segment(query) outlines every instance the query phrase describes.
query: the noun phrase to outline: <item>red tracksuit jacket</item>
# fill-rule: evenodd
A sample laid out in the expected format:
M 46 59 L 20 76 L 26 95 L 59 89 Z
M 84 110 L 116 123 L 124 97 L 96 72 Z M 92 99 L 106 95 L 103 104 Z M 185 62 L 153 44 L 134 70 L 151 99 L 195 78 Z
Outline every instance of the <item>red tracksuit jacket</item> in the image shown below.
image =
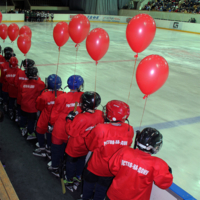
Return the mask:
M 37 122 L 37 124 L 36 131 L 41 134 L 45 134 L 47 132 L 48 128 L 48 124 L 50 120 L 50 117 L 53 106 L 54 106 L 56 97 L 55 96 L 55 91 L 50 90 L 46 90 L 37 98 L 36 103 L 36 109 L 40 111 L 41 111 L 40 117 L 39 118 Z M 57 97 L 61 94 L 63 94 L 63 91 L 57 91 Z
M 10 67 L 9 66 L 9 62 L 4 62 L 1 66 L 1 75 L 2 87 L 2 91 L 7 92 L 8 92 L 8 84 L 5 79 L 6 72 Z
M 94 113 L 84 112 L 86 113 L 81 113 L 76 116 L 73 121 L 69 120 L 66 123 L 66 131 L 69 136 L 70 136 L 68 142 L 65 152 L 72 157 L 79 157 L 87 155 L 88 151 L 89 152 L 85 144 L 85 138 L 90 132 L 94 127 L 96 125 L 100 123 L 104 123 L 103 112 L 99 110 L 95 110 L 95 112 Z
M 27 75 L 26 77 L 25 71 L 24 71 L 20 69 L 16 75 L 15 78 L 14 83 L 15 85 L 18 89 L 17 104 L 21 105 L 21 99 L 20 86 L 23 81 L 28 80 Z
M 0 65 L 4 63 L 5 62 L 6 62 L 5 58 L 1 55 L 0 56 Z
M 125 123 L 121 123 L 113 124 L 109 123 L 107 124 L 98 124 L 85 139 L 86 145 L 87 146 L 89 150 L 93 152 L 93 154 L 90 160 L 89 160 L 87 169 L 94 174 L 105 177 L 111 177 L 113 176 L 109 170 L 108 162 L 111 157 L 116 151 L 125 146 L 131 146 L 134 133 L 133 127 Z
M 69 113 L 70 112 L 74 110 L 75 102 L 78 102 L 77 110 L 80 114 L 81 110 L 80 103 L 80 98 L 83 93 L 84 92 L 69 92 L 61 95 L 56 99 L 55 104 L 52 110 L 50 122 L 51 125 L 55 125 L 54 126 L 52 133 L 53 136 L 61 140 L 68 140 L 68 136 L 66 132 L 65 126 L 66 122 L 66 118 Z
M 169 172 L 169 168 L 166 162 L 161 159 L 157 157 L 152 156 L 149 154 L 138 149 L 133 149 L 128 147 L 124 147 L 118 151 L 109 161 L 109 168 L 112 173 L 115 177 L 107 193 L 108 197 L 112 200 L 149 200 L 152 188 L 154 182 L 158 187 L 162 189 L 166 189 L 172 185 L 173 179 L 173 175 Z
M 21 83 L 20 87 L 21 101 L 21 109 L 26 112 L 31 113 L 35 113 L 39 110 L 36 109 L 36 100 L 39 95 L 40 95 L 41 91 L 45 89 L 45 85 L 44 82 L 38 79 L 39 80 L 35 80 L 31 79 L 33 80 L 28 80 Z
M 8 84 L 8 91 L 9 97 L 13 98 L 17 98 L 18 89 L 15 85 L 14 82 L 16 75 L 20 69 L 18 68 L 10 68 L 6 71 L 5 75 L 5 79 Z

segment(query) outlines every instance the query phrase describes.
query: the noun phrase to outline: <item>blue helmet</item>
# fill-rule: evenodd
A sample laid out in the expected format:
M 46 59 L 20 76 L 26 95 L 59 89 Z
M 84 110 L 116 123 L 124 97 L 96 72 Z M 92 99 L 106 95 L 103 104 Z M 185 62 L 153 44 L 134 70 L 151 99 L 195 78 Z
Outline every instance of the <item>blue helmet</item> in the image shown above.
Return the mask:
M 82 77 L 78 75 L 73 75 L 69 77 L 67 83 L 69 88 L 73 90 L 78 90 L 81 85 L 83 85 L 84 81 Z
M 48 76 L 48 80 L 47 81 L 48 85 L 48 89 L 53 89 L 53 91 L 56 87 L 56 89 L 60 89 L 62 85 L 62 81 L 60 77 L 59 78 L 58 74 L 56 78 L 56 74 L 52 74 Z

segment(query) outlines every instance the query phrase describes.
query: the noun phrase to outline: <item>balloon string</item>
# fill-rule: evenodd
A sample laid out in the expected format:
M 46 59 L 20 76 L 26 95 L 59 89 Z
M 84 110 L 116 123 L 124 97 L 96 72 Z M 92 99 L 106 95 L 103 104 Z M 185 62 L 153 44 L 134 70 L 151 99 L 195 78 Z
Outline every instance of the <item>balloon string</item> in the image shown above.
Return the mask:
M 96 66 L 95 79 L 95 93 L 96 91 L 96 87 L 97 75 L 97 66 L 98 62 L 96 60 Z
M 56 76 L 57 78 L 58 70 L 59 63 L 60 53 L 60 46 L 59 48 L 58 51 L 59 49 L 58 60 L 57 65 Z
M 131 82 L 129 92 L 127 103 L 128 104 L 130 96 L 131 89 L 134 75 L 135 71 L 136 64 L 138 56 L 138 54 L 137 54 L 133 57 L 135 57 L 135 62 L 134 66 L 133 71 Z
M 75 65 L 74 76 L 76 72 L 76 68 L 77 58 L 78 49 L 80 45 L 78 44 L 75 45 L 76 51 L 76 56 L 75 61 Z
M 145 102 L 142 116 L 140 123 L 140 126 L 139 131 L 141 128 L 141 126 L 144 114 L 147 100 L 148 96 L 144 95 L 147 96 L 145 98 Z
M 13 46 L 14 42 L 10 42 L 12 43 L 12 57 L 14 52 L 13 50 Z

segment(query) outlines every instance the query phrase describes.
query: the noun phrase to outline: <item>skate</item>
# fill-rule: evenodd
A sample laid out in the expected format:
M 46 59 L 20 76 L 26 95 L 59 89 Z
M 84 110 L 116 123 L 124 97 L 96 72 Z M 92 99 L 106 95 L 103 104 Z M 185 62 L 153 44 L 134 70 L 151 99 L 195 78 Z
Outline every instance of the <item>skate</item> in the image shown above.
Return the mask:
M 45 148 L 38 148 L 33 151 L 33 155 L 41 157 L 46 157 L 46 153 Z
M 74 187 L 73 189 L 74 184 L 73 180 L 69 180 L 65 179 L 64 182 L 66 188 L 72 192 L 74 191 Z
M 36 139 L 36 135 L 34 132 L 30 134 L 29 132 L 28 135 L 27 140 L 31 140 Z
M 15 122 L 19 122 L 19 120 L 18 111 L 16 109 L 15 114 Z
M 7 104 L 3 104 L 3 109 L 6 113 L 8 111 Z
M 22 136 L 24 137 L 27 133 L 27 127 L 22 128 L 24 127 L 22 127 L 20 128 Z
M 80 184 L 82 180 L 81 176 L 75 176 L 77 177 L 73 177 L 74 184 L 73 187 L 74 190 L 78 190 L 77 189 Z
M 9 109 L 9 116 L 12 121 L 14 118 L 14 113 L 12 109 Z
M 40 146 L 38 141 L 35 145 L 35 146 L 39 148 Z
M 59 175 L 59 169 L 60 168 L 56 167 L 49 166 L 47 167 L 50 172 L 57 177 L 61 177 Z
M 3 103 L 3 100 L 0 96 L 0 105 L 4 104 Z

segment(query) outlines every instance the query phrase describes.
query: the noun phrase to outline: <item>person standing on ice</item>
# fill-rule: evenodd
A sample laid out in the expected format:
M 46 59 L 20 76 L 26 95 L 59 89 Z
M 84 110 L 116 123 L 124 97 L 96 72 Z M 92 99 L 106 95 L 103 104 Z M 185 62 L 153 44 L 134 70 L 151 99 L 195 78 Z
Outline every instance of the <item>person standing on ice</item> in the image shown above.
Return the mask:
M 87 169 L 84 172 L 83 179 L 84 177 L 83 190 L 83 200 L 87 200 L 92 198 L 94 189 L 95 190 L 94 199 L 104 199 L 106 195 L 107 190 L 111 183 L 113 178 L 113 174 L 109 171 L 108 163 L 113 154 L 120 149 L 125 146 L 131 146 L 134 133 L 133 127 L 124 122 L 128 119 L 130 113 L 130 109 L 128 105 L 121 101 L 116 100 L 112 100 L 106 104 L 105 109 L 106 109 L 105 114 L 105 120 L 107 123 L 102 124 L 98 124 L 88 135 L 85 139 L 86 147 L 87 145 L 88 150 L 92 151 L 93 153 L 88 163 Z
M 82 113 L 77 115 L 73 111 L 69 113 L 66 119 L 67 120 L 66 125 L 66 133 L 70 136 L 65 151 L 67 155 L 66 158 L 66 174 L 67 180 L 65 180 L 66 187 L 72 192 L 77 189 L 82 180 L 82 174 L 85 164 L 85 160 L 86 156 L 89 152 L 85 144 L 85 138 L 96 125 L 100 123 L 104 123 L 103 112 L 97 109 L 101 102 L 101 98 L 99 94 L 95 92 L 84 92 L 81 97 L 81 105 Z
M 170 187 L 173 181 L 172 171 L 166 162 L 159 158 L 151 155 L 158 153 L 162 146 L 163 142 L 163 138 L 161 133 L 157 130 L 149 127 L 142 130 L 142 132 L 137 131 L 136 141 L 136 145 L 139 149 L 133 149 L 129 147 L 125 147 L 116 152 L 109 161 L 109 167 L 110 171 L 115 177 L 107 193 L 107 200 L 149 200 L 150 198 L 153 183 L 162 189 L 166 189 Z
M 67 83 L 70 90 L 70 92 L 62 94 L 56 99 L 55 104 L 52 110 L 50 120 L 49 132 L 52 132 L 51 156 L 51 163 L 48 163 L 48 170 L 53 174 L 58 177 L 59 177 L 59 169 L 58 169 L 61 159 L 62 161 L 64 156 L 66 145 L 68 140 L 68 136 L 66 133 L 65 125 L 66 123 L 66 118 L 69 113 L 74 110 L 75 104 L 77 101 L 77 108 L 76 112 L 80 113 L 81 111 L 80 100 L 83 93 L 81 91 L 83 88 L 84 81 L 82 77 L 78 75 L 73 75 L 68 78 L 68 79 Z
M 41 157 L 45 157 L 47 156 L 50 160 L 51 158 L 50 154 L 51 152 L 51 135 L 48 131 L 48 126 L 50 119 L 51 112 L 55 103 L 56 98 L 60 95 L 64 93 L 63 91 L 59 91 L 62 85 L 62 81 L 60 77 L 55 74 L 48 75 L 46 88 L 38 98 L 37 97 L 36 103 L 36 107 L 41 113 L 37 122 L 36 130 L 36 134 L 39 144 L 39 148 L 38 148 L 33 151 L 33 155 Z M 46 133 L 47 140 L 47 144 L 45 144 L 45 135 Z

